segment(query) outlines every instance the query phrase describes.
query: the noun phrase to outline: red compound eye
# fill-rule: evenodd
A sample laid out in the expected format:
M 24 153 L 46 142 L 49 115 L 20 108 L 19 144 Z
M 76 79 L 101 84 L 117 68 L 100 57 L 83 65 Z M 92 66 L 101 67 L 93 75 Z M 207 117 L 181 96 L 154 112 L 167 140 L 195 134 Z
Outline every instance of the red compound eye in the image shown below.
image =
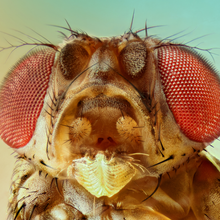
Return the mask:
M 10 147 L 15 148 L 19 148 L 25 146 L 29 142 L 32 137 L 36 124 L 38 118 L 42 109 L 51 73 L 54 60 L 55 52 L 53 49 L 47 48 L 47 49 L 36 51 L 26 56 L 16 64 L 14 68 L 10 72 L 3 85 L 1 89 L 0 96 L 0 134 L 3 141 L 7 143 Z
M 168 104 L 176 120 L 184 134 L 190 139 L 199 142 L 210 142 L 217 138 L 220 134 L 220 79 L 207 62 L 194 52 L 188 49 L 179 46 L 165 46 L 158 49 L 158 65 L 164 91 Z

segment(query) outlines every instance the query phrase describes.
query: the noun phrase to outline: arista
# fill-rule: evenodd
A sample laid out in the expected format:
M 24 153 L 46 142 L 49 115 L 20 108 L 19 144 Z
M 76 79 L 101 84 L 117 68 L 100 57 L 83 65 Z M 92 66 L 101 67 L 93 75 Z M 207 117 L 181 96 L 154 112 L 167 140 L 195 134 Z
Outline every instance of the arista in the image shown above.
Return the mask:
M 1 86 L 0 95 L 0 136 L 18 155 L 12 179 L 8 220 L 70 220 L 75 219 L 102 220 L 134 220 L 138 219 L 149 220 L 193 220 L 220 219 L 220 162 L 204 149 L 220 135 L 220 79 L 214 68 L 198 53 L 199 49 L 167 40 L 161 40 L 147 35 L 147 28 L 134 32 L 130 30 L 122 36 L 99 38 L 76 32 L 68 26 L 69 36 L 63 34 L 65 38 L 61 44 L 40 43 L 24 44 L 36 46 L 19 61 L 11 70 Z M 146 31 L 146 37 L 139 37 L 142 30 Z

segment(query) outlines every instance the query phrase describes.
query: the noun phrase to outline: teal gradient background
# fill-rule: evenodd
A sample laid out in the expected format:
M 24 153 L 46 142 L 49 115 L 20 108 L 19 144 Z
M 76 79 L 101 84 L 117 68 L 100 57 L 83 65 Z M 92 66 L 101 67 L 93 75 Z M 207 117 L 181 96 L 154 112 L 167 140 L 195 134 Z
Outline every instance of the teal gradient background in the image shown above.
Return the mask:
M 99 0 L 81 0 L 77 1 L 73 0 L 0 0 L 0 47 L 5 47 L 9 46 L 8 42 L 14 45 L 19 45 L 20 40 L 6 34 L 7 33 L 25 40 L 31 42 L 28 37 L 16 31 L 18 31 L 42 40 L 43 39 L 31 30 L 32 29 L 42 35 L 55 44 L 62 42 L 62 38 L 58 31 L 62 30 L 48 25 L 58 25 L 67 27 L 65 19 L 70 23 L 72 29 L 79 31 L 84 31 L 90 35 L 99 37 L 120 35 L 129 30 L 130 25 L 133 12 L 135 9 L 135 16 L 133 26 L 133 31 L 144 28 L 146 19 L 149 26 L 165 25 L 148 30 L 150 35 L 154 35 L 160 38 L 164 38 L 182 31 L 184 31 L 172 38 L 180 37 L 175 41 L 181 43 L 186 43 L 194 39 L 189 45 L 192 46 L 197 46 L 204 49 L 216 48 L 212 50 L 213 56 L 206 52 L 201 53 L 220 71 L 220 0 L 120 0 L 113 0 L 109 1 Z M 0 142 L 0 173 L 1 177 L 0 186 L 0 219 L 6 219 L 6 210 L 9 185 L 14 159 L 10 154 L 13 151 L 7 147 L 3 142 Z M 5 50 L 0 52 L 0 76 L 2 80 L 6 73 L 16 61 L 30 49 L 23 47 L 12 52 L 12 50 Z M 215 142 L 214 154 L 220 156 L 220 142 Z

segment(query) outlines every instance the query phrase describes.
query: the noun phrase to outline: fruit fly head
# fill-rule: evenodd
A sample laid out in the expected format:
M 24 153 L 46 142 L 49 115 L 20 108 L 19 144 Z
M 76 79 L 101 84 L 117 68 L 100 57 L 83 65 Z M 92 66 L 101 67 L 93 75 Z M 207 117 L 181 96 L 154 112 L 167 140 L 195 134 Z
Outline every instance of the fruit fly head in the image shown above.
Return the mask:
M 158 177 L 175 169 L 196 156 L 211 142 L 215 140 L 220 134 L 220 80 L 214 69 L 194 49 L 182 44 L 175 44 L 150 37 L 141 38 L 135 33 L 129 32 L 121 36 L 109 38 L 96 38 L 71 31 L 70 37 L 66 37 L 62 44 L 55 46 L 45 44 L 32 51 L 19 61 L 12 69 L 3 83 L 0 94 L 0 137 L 22 157 L 39 169 L 44 171 L 54 178 L 75 180 L 91 194 L 98 198 L 104 196 L 111 198 L 136 180 L 147 177 Z

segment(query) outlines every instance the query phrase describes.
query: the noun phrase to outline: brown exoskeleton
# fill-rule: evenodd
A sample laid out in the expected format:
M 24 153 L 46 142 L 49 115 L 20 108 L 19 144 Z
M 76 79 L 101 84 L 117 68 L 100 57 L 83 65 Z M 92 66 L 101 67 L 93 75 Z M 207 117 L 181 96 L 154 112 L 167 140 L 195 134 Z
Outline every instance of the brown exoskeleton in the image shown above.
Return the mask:
M 38 219 L 42 220 L 99 219 L 129 220 L 138 219 L 220 219 L 220 184 L 219 161 L 206 152 L 205 147 L 220 135 L 220 80 L 215 70 L 191 47 L 181 44 L 176 44 L 151 37 L 140 38 L 137 32 L 130 31 L 124 35 L 108 38 L 97 38 L 81 33 L 77 33 L 69 28 L 70 36 L 65 38 L 62 44 L 56 46 L 49 44 L 33 44 L 40 46 L 21 59 L 12 69 L 3 83 L 0 94 L 0 137 L 19 154 L 13 176 L 9 204 L 9 220 Z

